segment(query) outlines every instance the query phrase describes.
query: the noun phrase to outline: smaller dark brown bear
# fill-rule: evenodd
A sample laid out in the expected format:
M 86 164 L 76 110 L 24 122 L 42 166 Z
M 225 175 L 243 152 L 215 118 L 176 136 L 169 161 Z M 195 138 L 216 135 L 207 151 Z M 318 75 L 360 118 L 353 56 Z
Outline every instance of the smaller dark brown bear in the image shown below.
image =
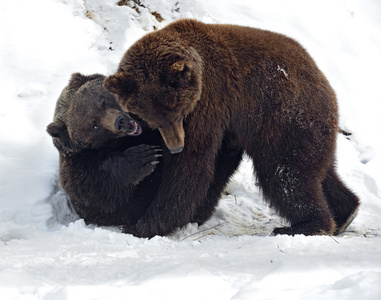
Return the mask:
M 102 85 L 105 77 L 98 74 L 87 76 L 77 73 L 72 75 L 71 80 L 57 101 L 54 120 L 47 128 L 47 132 L 53 137 L 53 142 L 59 152 L 59 178 L 61 186 L 68 195 L 75 211 L 88 224 L 94 224 L 102 226 L 132 226 L 146 210 L 157 189 L 160 178 L 160 171 L 155 171 L 161 151 L 157 146 L 152 146 L 159 144 L 161 139 L 159 134 L 149 129 L 144 122 L 137 123 L 132 117 L 121 109 L 114 96 L 105 90 Z

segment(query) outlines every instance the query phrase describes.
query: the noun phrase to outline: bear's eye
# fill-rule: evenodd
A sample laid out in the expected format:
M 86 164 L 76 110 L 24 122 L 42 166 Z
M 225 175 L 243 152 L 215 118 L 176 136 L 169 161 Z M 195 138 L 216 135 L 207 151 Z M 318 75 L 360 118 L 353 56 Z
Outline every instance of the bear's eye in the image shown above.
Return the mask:
M 168 83 L 169 86 L 173 88 L 176 88 L 177 86 L 177 82 L 174 80 L 170 80 Z
M 95 131 L 96 130 L 99 128 L 99 125 L 97 124 L 93 124 L 92 127 Z
M 107 102 L 108 101 L 104 100 L 102 102 L 102 107 L 105 108 L 107 107 Z

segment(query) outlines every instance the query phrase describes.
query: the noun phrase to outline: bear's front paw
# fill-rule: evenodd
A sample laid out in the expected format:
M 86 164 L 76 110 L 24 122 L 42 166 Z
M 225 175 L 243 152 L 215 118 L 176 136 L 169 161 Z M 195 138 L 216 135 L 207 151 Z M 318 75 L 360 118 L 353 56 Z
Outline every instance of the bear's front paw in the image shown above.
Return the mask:
M 135 237 L 144 238 L 151 238 L 157 235 L 150 230 L 143 230 L 142 232 L 142 228 L 139 228 L 139 230 L 137 225 L 123 225 L 118 228 L 125 234 L 131 234 L 135 236 Z
M 155 146 L 143 144 L 136 146 L 132 147 L 124 151 L 124 155 L 126 156 L 128 163 L 128 169 L 131 169 L 130 174 L 133 173 L 139 181 L 153 172 L 156 166 L 159 162 L 159 159 L 162 155 L 162 150 L 159 146 Z
M 157 235 L 161 235 L 162 236 L 166 234 L 159 232 L 160 230 L 154 226 L 153 225 L 152 223 L 146 223 L 142 221 L 144 220 L 140 220 L 134 225 L 130 225 L 132 224 L 118 226 L 121 231 L 126 234 L 131 234 L 137 237 L 142 238 L 151 238 Z

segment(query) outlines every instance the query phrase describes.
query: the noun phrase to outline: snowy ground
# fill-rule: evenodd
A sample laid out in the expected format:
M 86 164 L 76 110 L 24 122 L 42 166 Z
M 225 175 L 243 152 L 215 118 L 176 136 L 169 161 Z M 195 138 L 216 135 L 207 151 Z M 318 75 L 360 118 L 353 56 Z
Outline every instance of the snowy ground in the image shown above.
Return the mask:
M 381 291 L 381 143 L 380 92 L 381 74 L 381 2 L 377 0 L 318 0 L 314 1 L 202 0 L 142 0 L 139 9 L 116 5 L 117 0 L 13 0 L 0 3 L 0 271 L 0 299 L 268 299 L 380 299 Z M 360 213 L 346 233 L 338 237 L 268 236 L 273 228 L 283 222 L 265 205 L 253 182 L 251 162 L 245 160 L 229 186 L 230 195 L 224 196 L 213 218 L 201 228 L 191 224 L 168 237 L 157 237 L 147 240 L 120 233 L 114 228 L 100 228 L 88 226 L 71 214 L 66 205 L 65 195 L 54 189 L 59 156 L 44 128 L 52 119 L 56 100 L 73 72 L 112 74 L 125 50 L 142 35 L 181 17 L 190 17 L 212 23 L 231 23 L 268 29 L 286 34 L 296 39 L 309 51 L 328 78 L 338 95 L 342 129 L 352 133 L 348 139 L 341 135 L 338 141 L 338 169 L 345 182 L 360 196 L 362 203 Z

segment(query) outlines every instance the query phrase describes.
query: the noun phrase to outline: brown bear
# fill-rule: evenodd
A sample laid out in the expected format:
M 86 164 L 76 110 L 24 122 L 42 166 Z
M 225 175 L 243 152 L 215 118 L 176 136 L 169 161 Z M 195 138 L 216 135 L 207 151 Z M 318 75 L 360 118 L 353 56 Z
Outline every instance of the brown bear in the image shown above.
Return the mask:
M 77 73 L 72 75 L 71 80 L 57 101 L 54 120 L 47 128 L 47 132 L 53 137 L 53 142 L 59 152 L 59 178 L 62 188 L 66 192 L 75 211 L 88 224 L 128 227 L 134 224 L 145 211 L 154 196 L 160 181 L 161 173 L 158 168 L 153 172 L 161 155 L 160 149 L 156 146 L 161 142 L 160 133 L 150 130 L 144 122 L 137 123 L 130 115 L 123 111 L 113 95 L 103 88 L 104 76 L 98 74 L 87 76 Z
M 210 212 L 217 201 L 209 200 L 207 195 L 211 185 L 219 175 L 216 170 L 223 142 L 229 144 L 229 154 L 245 152 L 252 158 L 257 180 L 265 197 L 273 208 L 290 223 L 289 227 L 275 228 L 272 234 L 304 235 L 340 234 L 355 217 L 360 201 L 342 182 L 335 171 L 335 152 L 338 127 L 338 112 L 335 94 L 328 81 L 309 55 L 296 41 L 283 35 L 253 28 L 230 25 L 215 25 L 184 19 L 175 22 L 138 40 L 124 55 L 115 74 L 106 78 L 104 85 L 107 90 L 117 95 L 118 100 L 127 111 L 137 114 L 153 128 L 158 128 L 172 156 L 167 158 L 162 180 L 156 195 L 149 207 L 131 231 L 138 236 L 164 235 L 192 220 L 197 213 L 205 209 Z M 238 164 L 231 163 L 230 168 L 236 168 Z

